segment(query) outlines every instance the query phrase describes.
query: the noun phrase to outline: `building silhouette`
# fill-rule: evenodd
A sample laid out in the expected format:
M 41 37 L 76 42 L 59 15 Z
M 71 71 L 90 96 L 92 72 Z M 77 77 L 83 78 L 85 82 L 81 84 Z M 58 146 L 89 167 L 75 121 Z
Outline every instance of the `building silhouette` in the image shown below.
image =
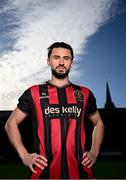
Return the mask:
M 126 108 L 117 108 L 113 102 L 108 82 L 106 84 L 106 101 L 104 107 L 104 108 L 99 109 L 100 114 L 104 122 L 105 128 L 105 135 L 103 144 L 101 152 L 101 154 L 105 155 L 114 156 L 126 156 L 126 151 L 125 134 L 125 130 L 126 112 Z
M 109 88 L 108 81 L 106 84 L 106 100 L 104 108 L 107 109 L 111 109 L 115 108 L 115 106 L 112 100 L 111 95 Z

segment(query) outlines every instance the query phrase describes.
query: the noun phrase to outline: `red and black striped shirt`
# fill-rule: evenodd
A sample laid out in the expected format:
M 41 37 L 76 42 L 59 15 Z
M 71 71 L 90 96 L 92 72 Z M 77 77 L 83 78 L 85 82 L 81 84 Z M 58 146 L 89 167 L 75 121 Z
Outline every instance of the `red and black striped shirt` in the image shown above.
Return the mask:
M 85 117 L 96 112 L 96 101 L 94 96 L 92 92 L 88 88 L 79 86 L 71 83 L 61 87 L 57 87 L 52 84 L 49 81 L 43 84 L 33 86 L 24 92 L 22 96 L 19 99 L 18 108 L 29 115 L 32 122 L 34 142 L 36 152 L 46 157 L 48 161 L 48 165 L 43 171 L 36 167 L 37 174 L 32 174 L 31 178 L 34 179 L 93 179 L 93 174 L 91 169 L 83 166 L 81 163 L 82 159 L 82 155 L 85 150 L 86 141 L 85 124 Z

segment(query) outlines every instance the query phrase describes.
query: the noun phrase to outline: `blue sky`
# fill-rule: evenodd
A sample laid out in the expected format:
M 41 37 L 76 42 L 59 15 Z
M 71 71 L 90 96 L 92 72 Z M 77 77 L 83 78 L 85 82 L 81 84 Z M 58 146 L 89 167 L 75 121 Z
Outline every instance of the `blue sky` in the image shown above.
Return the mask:
M 64 41 L 72 45 L 75 52 L 75 62 L 69 78 L 74 82 L 89 87 L 94 93 L 97 99 L 97 103 L 98 107 L 103 107 L 105 102 L 106 88 L 106 82 L 108 81 L 112 98 L 117 107 L 126 107 L 126 85 L 125 81 L 126 73 L 125 69 L 126 65 L 126 1 L 124 0 L 56 0 L 52 1 L 48 0 L 43 1 L 39 0 L 34 1 L 30 0 L 9 0 L 0 0 L 0 78 L 0 83 L 2 88 L 0 88 L 0 110 L 11 110 L 15 108 L 18 99 L 25 89 L 34 84 L 42 83 L 44 81 L 50 79 L 50 71 L 46 61 L 47 47 L 52 43 L 56 41 Z
M 116 107 L 126 107 L 126 54 L 126 13 L 121 14 L 114 17 L 95 34 L 89 39 L 86 49 L 88 54 L 83 57 L 84 61 L 85 60 L 81 65 L 83 64 L 84 70 L 86 70 L 86 74 L 84 78 L 85 79 L 81 78 L 81 82 L 92 89 L 97 98 L 97 103 L 99 107 L 103 107 L 106 99 L 106 82 L 108 82 L 112 98 L 113 101 Z

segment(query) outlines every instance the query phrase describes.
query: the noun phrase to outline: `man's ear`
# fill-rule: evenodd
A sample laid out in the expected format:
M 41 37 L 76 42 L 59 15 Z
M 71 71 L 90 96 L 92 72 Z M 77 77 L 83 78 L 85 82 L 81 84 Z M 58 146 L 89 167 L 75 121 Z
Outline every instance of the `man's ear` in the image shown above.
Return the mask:
M 47 62 L 48 66 L 50 66 L 50 61 L 48 57 Z
M 71 69 L 73 65 L 73 61 L 72 60 L 70 67 Z

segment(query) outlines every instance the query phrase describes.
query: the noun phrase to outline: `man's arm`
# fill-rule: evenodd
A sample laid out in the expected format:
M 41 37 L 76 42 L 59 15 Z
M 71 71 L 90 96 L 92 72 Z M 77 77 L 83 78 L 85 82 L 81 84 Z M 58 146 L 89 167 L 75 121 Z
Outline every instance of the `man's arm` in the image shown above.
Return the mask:
M 89 168 L 90 167 L 94 164 L 94 161 L 95 163 L 97 157 L 99 153 L 100 148 L 103 140 L 104 134 L 104 125 L 102 120 L 98 111 L 97 110 L 95 114 L 89 116 L 89 118 L 93 124 L 94 126 L 93 132 L 92 135 L 92 144 L 90 152 L 88 152 L 86 151 L 83 155 L 83 157 L 82 164 L 86 166 L 87 164 Z
M 21 135 L 18 126 L 25 118 L 27 115 L 18 108 L 16 108 L 12 113 L 11 115 L 7 121 L 5 125 L 5 130 L 8 136 L 10 141 L 15 148 L 24 164 L 30 168 L 32 172 L 36 173 L 35 169 L 33 168 L 33 164 L 41 169 L 45 169 L 44 168 L 43 166 L 47 166 L 47 162 L 46 158 L 42 156 L 35 153 L 31 154 L 29 154 L 22 142 Z

